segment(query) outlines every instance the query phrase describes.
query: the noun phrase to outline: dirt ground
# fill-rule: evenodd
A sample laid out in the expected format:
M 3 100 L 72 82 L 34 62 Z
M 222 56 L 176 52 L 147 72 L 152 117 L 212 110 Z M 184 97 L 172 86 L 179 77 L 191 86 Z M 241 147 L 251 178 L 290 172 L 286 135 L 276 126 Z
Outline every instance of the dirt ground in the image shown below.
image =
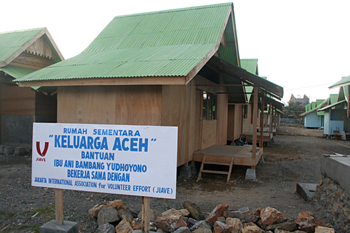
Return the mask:
M 323 154 L 336 152 L 349 154 L 350 148 L 350 141 L 329 140 L 323 137 L 323 131 L 317 130 L 304 129 L 299 127 L 281 126 L 274 138 L 274 144 L 270 147 L 264 147 L 264 157 L 265 163 L 259 164 L 256 169 L 257 181 L 248 181 L 244 179 L 246 167 L 236 166 L 233 170 L 230 182 L 226 184 L 226 176 L 211 174 L 203 174 L 202 179 L 197 182 L 195 177 L 184 179 L 178 178 L 177 185 L 177 198 L 173 200 L 151 198 L 151 208 L 163 211 L 169 208 L 182 208 L 182 203 L 187 200 L 198 203 L 204 212 L 209 212 L 218 204 L 227 203 L 230 210 L 236 210 L 242 207 L 257 208 L 273 207 L 277 209 L 290 219 L 296 219 L 298 214 L 303 211 L 312 211 L 319 219 L 324 217 L 322 213 L 318 213 L 310 203 L 304 201 L 300 196 L 295 193 L 297 183 L 317 183 L 321 177 L 320 170 L 320 159 Z M 38 232 L 39 227 L 48 221 L 54 218 L 54 190 L 46 188 L 36 188 L 31 186 L 31 156 L 20 157 L 0 155 L 0 232 Z M 91 207 L 100 202 L 118 199 L 123 200 L 125 206 L 136 212 L 141 210 L 141 197 L 94 193 L 64 190 L 64 215 L 66 220 L 79 222 L 79 232 L 94 232 L 97 226 L 96 221 L 90 218 L 87 212 Z

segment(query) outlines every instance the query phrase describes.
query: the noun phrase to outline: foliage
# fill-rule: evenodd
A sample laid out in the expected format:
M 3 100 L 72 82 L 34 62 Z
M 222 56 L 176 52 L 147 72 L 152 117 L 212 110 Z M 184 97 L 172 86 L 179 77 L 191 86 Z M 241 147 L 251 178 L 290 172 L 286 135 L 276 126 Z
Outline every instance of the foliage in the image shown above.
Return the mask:
M 286 105 L 283 110 L 283 117 L 288 118 L 299 118 L 299 115 L 303 113 L 305 110 L 305 106 L 304 104 L 300 104 L 295 102 L 289 102 L 287 107 Z

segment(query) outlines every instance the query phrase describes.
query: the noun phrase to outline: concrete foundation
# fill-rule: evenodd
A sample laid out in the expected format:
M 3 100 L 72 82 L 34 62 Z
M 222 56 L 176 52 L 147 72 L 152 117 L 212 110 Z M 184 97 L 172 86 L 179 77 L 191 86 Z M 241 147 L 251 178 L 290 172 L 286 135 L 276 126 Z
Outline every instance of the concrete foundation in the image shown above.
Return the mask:
M 31 144 L 32 138 L 32 131 L 34 119 L 34 116 L 30 115 L 1 115 L 1 143 L 5 144 L 8 143 L 27 143 Z
M 349 193 L 350 193 L 350 184 L 349 180 L 350 174 L 350 157 L 326 157 L 322 156 L 321 161 L 321 174 L 325 176 L 330 178 L 337 183 Z
M 14 154 L 14 147 L 10 146 L 5 146 L 3 152 L 3 154 L 7 155 L 11 155 Z
M 184 165 L 179 168 L 180 169 L 179 172 L 179 176 L 182 178 L 190 178 L 192 175 L 192 170 L 190 165 Z
M 304 200 L 308 202 L 312 200 L 314 198 L 316 190 L 317 184 L 307 183 L 297 183 L 296 191 Z
M 256 180 L 256 170 L 254 169 L 247 169 L 246 172 L 245 179 L 248 180 Z
M 21 147 L 16 147 L 14 153 L 15 156 L 24 156 L 25 154 L 25 149 Z
M 3 150 L 4 152 L 5 145 L 0 145 L 0 154 L 3 154 Z
M 57 225 L 55 220 L 52 220 L 40 227 L 40 233 L 78 233 L 78 224 L 75 222 L 69 221 L 65 221 L 64 220 L 63 225 Z

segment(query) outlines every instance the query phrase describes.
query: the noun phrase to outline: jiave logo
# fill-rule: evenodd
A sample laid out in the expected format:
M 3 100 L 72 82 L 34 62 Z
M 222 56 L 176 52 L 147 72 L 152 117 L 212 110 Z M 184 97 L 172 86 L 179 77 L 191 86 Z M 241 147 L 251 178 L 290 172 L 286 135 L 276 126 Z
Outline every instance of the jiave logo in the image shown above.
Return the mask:
M 36 148 L 37 152 L 40 156 L 45 157 L 45 156 L 47 153 L 49 146 L 49 142 L 45 142 L 44 149 L 45 150 L 41 151 L 40 144 L 40 143 L 38 140 L 36 143 Z M 46 158 L 40 158 L 40 157 L 35 160 L 37 161 L 41 161 L 46 162 Z

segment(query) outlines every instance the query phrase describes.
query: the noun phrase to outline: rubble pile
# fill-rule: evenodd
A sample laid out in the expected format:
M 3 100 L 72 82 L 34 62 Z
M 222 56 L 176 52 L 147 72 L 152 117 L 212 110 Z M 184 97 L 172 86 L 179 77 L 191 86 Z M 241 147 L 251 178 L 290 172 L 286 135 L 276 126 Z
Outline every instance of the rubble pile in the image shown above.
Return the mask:
M 235 211 L 228 211 L 228 204 L 218 204 L 207 216 L 202 212 L 200 207 L 195 203 L 186 201 L 183 203 L 184 209 L 178 210 L 173 208 L 161 213 L 156 210 L 150 210 L 150 231 L 157 232 L 194 233 L 287 233 L 291 232 L 300 233 L 335 233 L 334 229 L 329 227 L 322 221 L 310 212 L 301 212 L 295 221 L 289 220 L 282 215 L 279 211 L 273 208 L 269 207 L 251 210 L 247 207 L 239 209 Z M 97 233 L 124 233 L 141 232 L 142 224 L 141 213 L 135 213 L 124 206 L 121 200 L 116 200 L 106 203 L 97 204 L 88 211 L 91 217 L 97 221 L 98 225 Z

